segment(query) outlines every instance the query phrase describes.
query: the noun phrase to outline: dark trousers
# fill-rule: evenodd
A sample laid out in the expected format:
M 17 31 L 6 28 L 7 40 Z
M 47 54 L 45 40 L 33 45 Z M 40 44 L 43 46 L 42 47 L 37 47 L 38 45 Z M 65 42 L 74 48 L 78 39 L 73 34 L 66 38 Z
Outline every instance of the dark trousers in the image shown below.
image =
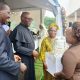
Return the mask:
M 23 75 L 21 76 L 25 78 L 23 79 L 22 77 L 22 80 L 36 80 L 35 77 L 35 73 L 34 62 L 34 58 L 29 56 L 18 55 L 22 58 L 22 62 L 26 64 L 27 68 L 27 70 L 24 74 L 20 74 Z M 21 79 L 20 78 L 20 80 L 21 80 Z

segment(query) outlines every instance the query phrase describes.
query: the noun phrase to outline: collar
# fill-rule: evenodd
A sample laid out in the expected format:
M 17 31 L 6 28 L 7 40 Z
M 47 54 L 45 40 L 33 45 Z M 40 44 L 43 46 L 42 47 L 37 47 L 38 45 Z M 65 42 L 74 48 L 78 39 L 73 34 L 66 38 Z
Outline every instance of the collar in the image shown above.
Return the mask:
M 22 23 L 19 24 L 27 28 L 29 27 L 27 26 Z
M 29 30 L 28 26 L 24 25 L 25 24 L 20 23 L 21 26 Z

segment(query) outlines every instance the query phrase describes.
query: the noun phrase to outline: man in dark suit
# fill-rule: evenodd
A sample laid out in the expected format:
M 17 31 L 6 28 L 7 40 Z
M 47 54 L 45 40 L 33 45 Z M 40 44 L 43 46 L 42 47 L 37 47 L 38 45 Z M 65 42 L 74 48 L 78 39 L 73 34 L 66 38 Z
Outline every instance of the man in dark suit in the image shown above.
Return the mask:
M 9 17 L 10 19 L 10 10 L 9 6 L 5 3 L 0 2 L 0 80 L 18 80 L 18 76 L 20 69 L 23 73 L 27 68 L 23 63 L 17 62 L 14 61 L 14 56 L 12 50 L 11 43 L 8 36 L 7 36 L 5 31 L 2 26 L 3 24 L 3 22 L 4 24 Z
M 24 76 L 24 80 L 35 80 L 35 75 L 34 62 L 34 58 L 38 56 L 38 53 L 35 49 L 34 41 L 33 36 L 31 32 L 28 27 L 29 27 L 32 21 L 32 19 L 29 12 L 23 12 L 21 15 L 21 22 L 12 32 L 10 36 L 10 38 L 14 45 L 14 48 L 17 54 L 22 58 L 22 62 L 26 64 L 27 66 L 27 71 L 26 71 Z

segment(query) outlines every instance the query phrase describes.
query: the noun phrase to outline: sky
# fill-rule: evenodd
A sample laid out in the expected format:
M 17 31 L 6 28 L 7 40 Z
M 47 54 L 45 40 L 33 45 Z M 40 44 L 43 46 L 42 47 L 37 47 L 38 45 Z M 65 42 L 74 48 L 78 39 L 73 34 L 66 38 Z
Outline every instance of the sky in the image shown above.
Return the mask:
M 62 7 L 63 6 L 65 9 L 66 10 L 68 10 L 69 6 L 69 0 L 58 0 L 58 1 Z
M 65 8 L 66 12 L 68 12 L 69 4 L 69 0 L 58 0 L 59 4 L 63 7 Z M 52 17 L 54 17 L 54 14 L 51 12 L 47 10 L 46 11 L 45 16 Z

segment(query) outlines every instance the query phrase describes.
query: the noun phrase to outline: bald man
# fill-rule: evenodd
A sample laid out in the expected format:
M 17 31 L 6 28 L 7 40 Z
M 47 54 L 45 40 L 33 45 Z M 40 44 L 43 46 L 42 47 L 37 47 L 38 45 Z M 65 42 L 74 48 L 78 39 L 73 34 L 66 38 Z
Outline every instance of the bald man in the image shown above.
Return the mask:
M 22 73 L 23 72 L 26 70 L 26 66 L 22 63 L 16 62 L 14 60 L 14 56 L 13 55 L 11 43 L 8 36 L 7 36 L 5 31 L 3 27 L 2 26 L 6 21 L 9 17 L 10 19 L 10 10 L 9 6 L 5 3 L 0 2 L 0 80 L 18 80 L 18 75 L 21 69 Z

